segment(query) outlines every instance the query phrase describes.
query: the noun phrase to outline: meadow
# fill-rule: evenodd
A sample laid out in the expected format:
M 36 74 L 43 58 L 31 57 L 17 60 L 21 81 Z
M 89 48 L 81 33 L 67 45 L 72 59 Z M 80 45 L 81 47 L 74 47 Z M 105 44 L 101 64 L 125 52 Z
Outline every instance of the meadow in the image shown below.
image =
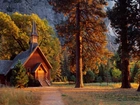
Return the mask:
M 22 89 L 16 88 L 2 87 L 4 88 L 0 88 L 0 105 L 39 105 L 41 97 L 41 96 L 36 94 L 35 92 L 29 91 L 25 91 Z
M 114 84 L 111 83 L 107 85 L 106 83 L 101 84 L 97 83 L 93 83 L 95 84 L 85 84 L 84 88 L 79 89 L 73 88 L 66 88 L 60 89 L 62 96 L 63 102 L 64 100 L 65 105 L 140 105 L 140 92 L 136 92 L 138 85 L 134 83 L 132 84 L 131 84 L 133 88 L 129 89 L 122 89 L 120 88 L 121 84 L 119 83 Z
M 15 88 L 0 88 L 0 105 L 39 105 L 40 103 L 42 94 L 47 94 L 49 97 L 49 93 L 48 95 L 47 92 L 55 90 L 59 91 L 61 95 L 61 97 L 64 103 L 64 105 L 140 105 L 140 92 L 136 92 L 138 85 L 134 83 L 131 84 L 133 88 L 129 89 L 122 89 L 120 88 L 121 84 L 119 83 L 108 83 L 110 84 L 105 83 L 99 84 L 101 83 L 95 83 L 85 84 L 84 88 L 74 88 L 75 85 L 73 84 L 69 85 L 68 83 L 53 83 L 52 86 L 48 87 L 40 87 L 34 88 L 36 87 L 30 88 L 17 89 Z

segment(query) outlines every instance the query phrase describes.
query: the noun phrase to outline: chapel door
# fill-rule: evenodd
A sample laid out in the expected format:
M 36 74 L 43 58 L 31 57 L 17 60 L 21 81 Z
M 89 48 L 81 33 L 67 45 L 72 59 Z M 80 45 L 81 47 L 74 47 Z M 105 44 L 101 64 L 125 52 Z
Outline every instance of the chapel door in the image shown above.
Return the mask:
M 45 74 L 43 70 L 44 69 L 38 69 L 38 79 L 40 80 L 44 80 L 45 78 Z

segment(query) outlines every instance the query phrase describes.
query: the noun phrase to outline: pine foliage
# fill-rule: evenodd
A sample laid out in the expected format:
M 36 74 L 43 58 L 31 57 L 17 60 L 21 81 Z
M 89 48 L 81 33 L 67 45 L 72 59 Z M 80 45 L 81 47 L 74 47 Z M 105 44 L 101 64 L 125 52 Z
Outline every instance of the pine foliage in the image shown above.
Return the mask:
M 106 48 L 107 41 L 106 40 L 106 36 L 105 34 L 107 31 L 103 20 L 106 16 L 105 11 L 103 11 L 103 8 L 106 4 L 104 0 L 66 0 L 68 1 L 62 0 L 48 0 L 53 7 L 53 9 L 57 12 L 62 12 L 66 17 L 66 21 L 62 21 L 60 25 L 59 23 L 56 27 L 59 35 L 63 40 L 64 38 L 65 47 L 67 47 L 68 52 L 70 56 L 69 55 L 69 60 L 71 64 L 72 72 L 74 68 L 75 70 L 75 62 L 76 54 L 75 56 L 76 40 L 75 42 L 77 32 L 76 19 L 76 6 L 79 2 L 80 8 L 79 6 L 80 12 L 80 33 L 82 37 L 82 42 L 83 52 L 82 50 L 83 63 L 85 70 L 97 68 L 97 66 L 101 63 L 105 63 L 107 58 L 111 55 Z
M 28 80 L 29 82 L 28 74 L 27 76 L 26 70 L 22 65 L 20 61 L 19 61 L 12 70 L 12 75 L 10 79 L 10 81 L 11 85 L 12 85 L 18 88 L 24 87 L 28 85 Z
M 116 42 L 121 44 L 121 35 L 124 36 L 126 36 L 127 42 L 127 47 L 128 45 L 127 51 L 128 49 L 129 54 L 131 57 L 135 57 L 139 59 L 140 55 L 140 26 L 139 28 L 140 24 L 139 20 L 140 18 L 140 9 L 139 11 L 140 7 L 139 8 L 140 4 L 139 0 L 118 0 L 115 4 L 115 5 L 112 10 L 109 10 L 108 12 L 108 16 L 111 21 L 111 24 L 115 31 L 118 37 L 116 40 Z M 123 33 L 122 30 L 125 30 L 121 28 L 125 27 L 127 32 L 128 33 Z M 122 45 L 119 46 L 122 48 Z
M 140 4 L 138 0 L 117 0 L 112 10 L 109 10 L 108 15 L 109 19 L 111 20 L 111 24 L 115 31 L 116 31 L 117 37 L 116 42 L 120 44 L 119 54 L 120 54 L 121 61 L 122 79 L 122 88 L 131 88 L 130 81 L 130 71 L 129 64 L 130 58 L 135 57 L 139 59 L 140 49 L 140 40 L 139 33 L 140 35 L 139 22 L 140 15 L 139 6 Z

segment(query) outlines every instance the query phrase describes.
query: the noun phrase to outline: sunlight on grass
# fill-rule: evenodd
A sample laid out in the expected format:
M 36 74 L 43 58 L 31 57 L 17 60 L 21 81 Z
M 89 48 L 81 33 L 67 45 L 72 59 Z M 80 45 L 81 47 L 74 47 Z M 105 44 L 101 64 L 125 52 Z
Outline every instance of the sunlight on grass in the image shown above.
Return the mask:
M 120 88 L 121 87 L 121 83 L 108 83 L 104 82 L 102 83 L 86 83 L 85 82 L 84 87 L 89 88 L 97 88 L 95 89 L 102 88 L 111 88 L 109 89 L 114 88 Z M 75 87 L 75 84 L 69 84 L 69 82 L 54 82 L 53 81 L 52 86 L 57 87 Z M 132 88 L 138 88 L 138 84 L 136 83 L 131 83 Z
M 105 83 L 99 84 L 101 83 L 92 83 L 90 84 L 85 84 L 84 88 L 76 89 L 78 88 L 65 88 L 61 90 L 62 98 L 65 104 L 66 105 L 84 105 L 140 105 L 140 93 L 136 91 L 138 86 L 137 84 L 133 83 L 131 84 L 133 88 L 127 89 L 121 89 L 121 83 L 109 83 L 108 85 Z
M 22 89 L 8 88 L 0 88 L 0 105 L 39 105 L 39 103 L 40 97 L 35 95 L 35 94 L 29 91 L 23 91 Z

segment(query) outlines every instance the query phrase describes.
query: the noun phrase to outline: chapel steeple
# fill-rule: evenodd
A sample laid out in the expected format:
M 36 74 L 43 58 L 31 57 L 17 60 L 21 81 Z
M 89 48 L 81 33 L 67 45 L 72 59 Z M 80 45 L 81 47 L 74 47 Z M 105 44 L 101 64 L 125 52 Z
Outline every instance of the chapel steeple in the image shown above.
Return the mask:
M 35 22 L 33 20 L 32 29 L 32 30 L 30 38 L 30 48 L 31 52 L 37 45 L 38 47 L 38 36 Z

